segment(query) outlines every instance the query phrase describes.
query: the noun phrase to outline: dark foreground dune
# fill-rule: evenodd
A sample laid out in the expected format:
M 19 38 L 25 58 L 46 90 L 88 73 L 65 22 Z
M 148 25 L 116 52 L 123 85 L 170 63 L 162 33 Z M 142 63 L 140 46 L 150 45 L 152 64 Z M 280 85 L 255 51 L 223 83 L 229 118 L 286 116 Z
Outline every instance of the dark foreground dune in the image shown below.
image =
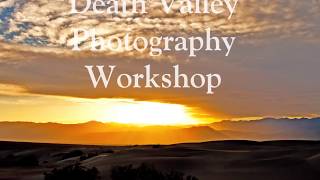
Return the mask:
M 241 141 L 219 141 L 193 144 L 182 144 L 163 146 L 154 145 L 152 146 L 124 146 L 120 147 L 110 146 L 63 145 L 51 144 L 16 143 L 12 142 L 0 142 L 0 180 L 15 180 L 21 179 L 28 180 L 40 180 L 44 179 L 44 172 L 49 172 L 54 168 L 59 168 L 79 162 L 84 166 L 89 168 L 94 167 L 98 169 L 101 179 L 109 180 L 111 167 L 131 164 L 137 166 L 143 163 L 150 164 L 162 171 L 176 170 L 196 177 L 200 180 L 258 180 L 315 180 L 320 178 L 320 142 L 312 141 L 275 141 L 263 142 Z

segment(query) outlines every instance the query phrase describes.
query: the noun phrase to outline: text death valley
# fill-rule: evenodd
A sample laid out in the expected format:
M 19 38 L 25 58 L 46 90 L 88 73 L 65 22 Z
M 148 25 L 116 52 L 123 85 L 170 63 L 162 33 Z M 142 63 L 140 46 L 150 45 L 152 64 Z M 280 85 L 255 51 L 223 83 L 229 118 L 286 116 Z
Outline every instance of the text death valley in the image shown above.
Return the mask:
M 76 14 L 85 13 L 92 10 L 95 14 L 104 14 L 102 13 L 111 14 L 116 14 L 121 13 L 124 17 L 128 14 L 146 14 L 148 10 L 147 8 L 151 2 L 147 0 L 71 0 L 71 14 Z M 169 14 L 177 10 L 182 14 L 216 14 L 214 15 L 227 14 L 229 20 L 235 12 L 237 5 L 239 0 L 159 0 L 155 2 L 160 2 L 163 12 Z
M 95 88 L 101 86 L 105 88 L 109 87 L 110 83 L 115 83 L 118 87 L 123 89 L 130 88 L 164 88 L 162 89 L 175 88 L 187 89 L 191 88 L 200 89 L 205 89 L 206 94 L 214 94 L 214 89 L 215 89 L 221 86 L 222 80 L 221 76 L 218 74 L 204 74 L 198 73 L 189 75 L 187 74 L 181 73 L 179 65 L 174 65 L 170 71 L 171 73 L 164 74 L 160 74 L 152 73 L 151 65 L 144 65 L 144 73 L 135 73 L 131 74 L 118 72 L 117 65 L 107 65 L 109 66 L 99 65 L 94 66 L 90 65 L 86 65 L 85 68 L 87 70 L 93 86 Z

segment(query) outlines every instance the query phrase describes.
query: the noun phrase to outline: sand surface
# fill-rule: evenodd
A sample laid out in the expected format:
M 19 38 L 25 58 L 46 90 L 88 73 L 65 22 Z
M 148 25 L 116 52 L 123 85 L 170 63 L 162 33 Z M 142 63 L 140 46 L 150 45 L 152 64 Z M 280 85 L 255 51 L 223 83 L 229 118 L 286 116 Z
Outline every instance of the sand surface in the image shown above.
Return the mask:
M 56 167 L 61 167 L 78 162 L 87 167 L 97 167 L 103 180 L 110 180 L 110 167 L 117 165 L 126 165 L 130 164 L 137 165 L 144 163 L 152 164 L 158 169 L 163 171 L 176 170 L 198 177 L 201 180 L 259 180 L 317 180 L 320 176 L 320 142 L 304 141 L 277 141 L 263 142 L 241 141 L 219 141 L 215 142 L 182 144 L 162 146 L 97 146 L 71 145 L 43 144 L 22 143 L 0 142 L 0 160 L 10 156 L 19 157 L 30 155 L 36 156 L 39 161 L 39 166 L 33 167 L 21 167 L 0 165 L 0 180 L 36 180 L 44 179 L 43 173 L 51 170 Z M 90 157 L 80 161 L 80 156 L 69 152 L 75 152 L 75 150 L 82 153 L 82 157 L 90 154 Z

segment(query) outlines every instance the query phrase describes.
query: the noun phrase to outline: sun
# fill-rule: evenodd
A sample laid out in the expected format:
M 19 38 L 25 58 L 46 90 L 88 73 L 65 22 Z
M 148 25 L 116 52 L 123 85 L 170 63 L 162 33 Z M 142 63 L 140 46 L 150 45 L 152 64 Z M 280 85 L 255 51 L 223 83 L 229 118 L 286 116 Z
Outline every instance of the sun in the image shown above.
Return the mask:
M 196 119 L 192 116 L 190 110 L 186 107 L 182 105 L 177 104 L 173 104 L 153 102 L 136 101 L 128 102 L 112 106 L 108 111 L 104 119 L 108 119 L 113 122 L 129 124 L 146 125 L 189 125 L 198 123 Z

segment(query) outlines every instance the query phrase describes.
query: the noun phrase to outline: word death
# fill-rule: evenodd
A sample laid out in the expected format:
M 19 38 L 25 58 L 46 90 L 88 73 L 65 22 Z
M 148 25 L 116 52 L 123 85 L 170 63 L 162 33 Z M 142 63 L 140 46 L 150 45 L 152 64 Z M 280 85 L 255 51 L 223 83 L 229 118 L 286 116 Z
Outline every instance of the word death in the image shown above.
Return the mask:
M 205 88 L 206 90 L 206 94 L 214 94 L 214 89 L 218 88 L 221 84 L 221 76 L 218 74 L 197 74 L 189 75 L 180 73 L 180 69 L 179 65 L 173 66 L 173 73 L 169 74 L 157 74 L 151 72 L 151 66 L 149 65 L 144 66 L 145 72 L 140 74 L 130 74 L 122 73 L 115 72 L 117 67 L 114 65 L 109 65 L 106 72 L 103 65 L 99 66 L 89 66 L 85 66 L 88 72 L 94 88 L 98 87 L 99 83 L 103 85 L 104 88 L 108 88 L 110 82 L 115 82 L 118 87 L 123 89 L 130 88 L 162 88 L 166 89 L 171 88 L 194 88 L 198 89 Z M 115 78 L 114 74 L 118 74 Z
M 92 11 L 97 14 L 103 14 L 101 13 L 112 14 L 116 14 L 120 13 L 124 15 L 129 14 L 143 14 L 147 13 L 147 3 L 151 3 L 153 1 L 141 0 L 130 0 L 132 1 L 124 0 L 81 0 L 82 4 L 78 2 L 80 0 L 71 0 L 71 13 L 76 14 L 85 13 L 89 11 Z M 230 19 L 235 12 L 237 5 L 239 0 L 160 0 L 162 6 L 163 12 L 168 14 L 177 9 L 182 14 L 209 14 L 209 13 L 217 15 L 222 14 L 228 14 L 228 19 Z M 81 6 L 78 5 L 81 4 Z

